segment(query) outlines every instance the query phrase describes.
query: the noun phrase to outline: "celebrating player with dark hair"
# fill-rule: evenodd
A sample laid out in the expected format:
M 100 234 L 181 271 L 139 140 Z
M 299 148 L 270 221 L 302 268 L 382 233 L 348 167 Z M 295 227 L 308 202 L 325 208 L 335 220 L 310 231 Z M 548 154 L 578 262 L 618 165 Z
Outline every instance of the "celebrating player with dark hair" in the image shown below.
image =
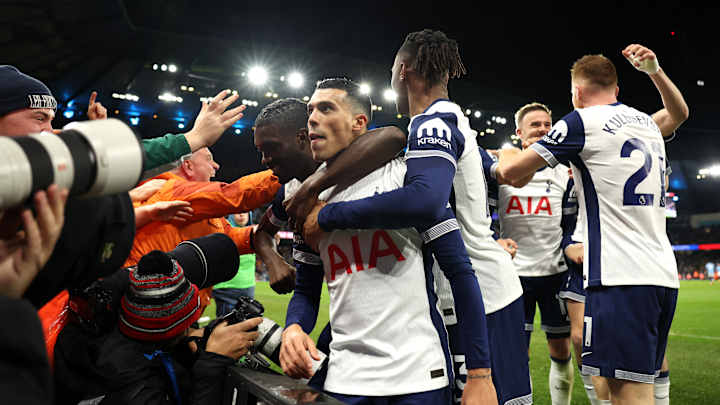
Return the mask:
M 476 143 L 476 135 L 459 106 L 448 100 L 447 80 L 465 73 L 456 42 L 439 31 L 425 30 L 409 34 L 397 53 L 392 69 L 392 86 L 396 93 L 398 113 L 412 116 L 409 129 L 406 182 L 403 188 L 360 200 L 332 203 L 320 210 L 316 220 L 323 231 L 338 229 L 399 228 L 416 225 L 420 220 L 431 227 L 422 235 L 431 243 L 434 255 L 444 255 L 444 249 L 453 246 L 446 231 L 459 228 L 479 283 L 487 316 L 492 378 L 499 402 L 528 403 L 532 401 L 528 367 L 528 359 L 523 327 L 522 289 L 510 257 L 492 238 L 486 188 L 491 159 Z M 469 333 L 465 326 L 453 327 L 456 321 L 452 300 L 460 300 L 457 292 L 437 273 L 438 292 L 449 329 L 457 370 L 468 369 L 468 384 L 459 377 L 456 387 L 471 393 L 478 378 L 487 378 L 487 373 L 472 369 L 485 368 L 467 355 L 472 347 L 465 339 L 465 347 L 452 335 Z M 454 193 L 453 207 L 458 221 L 443 219 L 444 212 L 451 198 L 451 188 Z M 319 230 L 305 225 L 310 234 Z M 457 320 L 462 324 L 463 313 L 458 312 Z M 315 220 L 311 215 L 307 221 L 312 225 Z M 431 226 L 441 220 L 440 226 Z

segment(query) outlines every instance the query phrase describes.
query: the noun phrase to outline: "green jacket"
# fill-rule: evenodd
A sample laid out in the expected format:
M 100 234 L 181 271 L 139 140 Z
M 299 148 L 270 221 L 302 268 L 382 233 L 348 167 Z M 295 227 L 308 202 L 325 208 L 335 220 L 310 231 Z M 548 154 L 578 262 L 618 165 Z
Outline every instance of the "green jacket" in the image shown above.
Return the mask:
M 161 137 L 142 140 L 142 144 L 145 151 L 146 158 L 144 170 L 150 170 L 168 163 L 174 162 L 184 155 L 191 153 L 190 147 L 185 138 L 184 134 L 167 134 Z

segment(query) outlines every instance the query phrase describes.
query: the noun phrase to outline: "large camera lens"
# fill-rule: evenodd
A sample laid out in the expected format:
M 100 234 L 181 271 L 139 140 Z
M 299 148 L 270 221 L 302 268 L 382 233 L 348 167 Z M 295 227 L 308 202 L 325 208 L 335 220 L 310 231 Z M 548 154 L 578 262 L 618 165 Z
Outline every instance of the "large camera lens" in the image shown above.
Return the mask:
M 97 196 L 114 194 L 128 191 L 137 184 L 142 172 L 144 155 L 143 149 L 137 137 L 129 127 L 117 119 L 69 123 L 58 135 L 47 132 L 18 137 L 0 136 L 0 210 L 23 204 L 35 191 L 45 189 L 53 183 L 63 188 L 67 188 L 72 196 Z

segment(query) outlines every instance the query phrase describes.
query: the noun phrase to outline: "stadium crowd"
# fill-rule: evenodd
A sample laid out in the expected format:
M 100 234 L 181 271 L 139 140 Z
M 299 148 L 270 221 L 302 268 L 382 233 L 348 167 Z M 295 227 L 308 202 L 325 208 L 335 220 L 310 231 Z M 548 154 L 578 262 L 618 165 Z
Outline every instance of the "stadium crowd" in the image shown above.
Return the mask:
M 232 107 L 239 97 L 224 90 L 203 104 L 190 131 L 140 141 L 143 179 L 122 192 L 77 199 L 77 185 L 58 187 L 59 170 L 44 148 L 50 133 L 57 103 L 46 85 L 11 66 L 0 66 L 0 133 L 30 168 L 32 193 L 24 206 L 3 206 L 0 251 L 0 309 L 16 324 L 3 330 L 0 385 L 4 403 L 142 404 L 169 403 L 215 404 L 223 402 L 225 370 L 267 340 L 259 317 L 229 321 L 242 296 L 252 297 L 256 279 L 267 279 L 275 293 L 291 293 L 277 359 L 284 373 L 349 404 L 532 404 L 528 350 L 537 304 L 550 355 L 549 380 L 552 403 L 669 404 L 669 366 L 664 354 L 677 298 L 678 268 L 666 231 L 664 208 L 666 143 L 690 113 L 684 100 L 649 48 L 634 44 L 617 51 L 656 86 L 665 107 L 650 115 L 618 102 L 618 77 L 612 60 L 601 55 L 584 55 L 571 66 L 573 112 L 557 120 L 547 106 L 532 99 L 518 109 L 514 121 L 523 149 L 483 150 L 461 107 L 449 100 L 447 82 L 466 73 L 457 43 L 440 31 L 424 30 L 408 34 L 391 67 L 398 113 L 411 117 L 408 134 L 393 126 L 367 130 L 372 118 L 371 99 L 349 78 L 319 80 L 310 100 L 280 99 L 264 107 L 254 123 L 254 143 L 268 169 L 227 183 L 211 180 L 219 166 L 208 148 L 242 116 L 245 106 Z M 330 321 L 317 343 L 308 336 L 316 324 L 323 282 L 330 292 Z M 703 260 L 718 260 L 714 252 L 678 254 L 680 273 L 694 272 Z M 88 117 L 96 123 L 114 125 L 94 93 L 88 103 Z M 78 131 L 91 140 L 92 123 L 55 132 L 72 150 Z M 220 321 L 203 329 L 196 322 L 214 296 Z M 576 363 L 587 398 L 571 398 Z M 295 230 L 293 242 L 278 237 L 279 230 Z M 491 230 L 492 211 L 497 211 L 499 228 Z M 175 162 L 172 169 L 159 174 L 150 171 Z M 610 304 L 622 311 L 603 311 Z M 644 352 L 623 348 L 648 347 Z

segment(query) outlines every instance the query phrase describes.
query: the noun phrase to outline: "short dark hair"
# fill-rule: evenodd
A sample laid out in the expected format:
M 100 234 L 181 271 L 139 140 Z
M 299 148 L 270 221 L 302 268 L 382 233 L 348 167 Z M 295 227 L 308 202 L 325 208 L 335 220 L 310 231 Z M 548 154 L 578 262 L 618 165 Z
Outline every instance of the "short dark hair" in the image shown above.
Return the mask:
M 428 29 L 408 34 L 400 50 L 408 55 L 411 61 L 410 67 L 422 76 L 430 86 L 438 84 L 444 84 L 448 79 L 462 76 L 466 71 L 459 54 L 458 46 L 456 41 L 447 37 L 445 33 Z
M 255 121 L 255 128 L 273 125 L 282 128 L 287 128 L 298 129 L 307 127 L 308 115 L 306 103 L 296 98 L 284 98 L 275 101 L 265 106 L 258 115 Z
M 343 90 L 347 93 L 347 97 L 354 105 L 354 106 L 368 117 L 368 122 L 372 121 L 372 102 L 370 96 L 362 93 L 358 84 L 347 78 L 327 78 L 317 83 L 316 90 L 321 89 L 334 89 Z

